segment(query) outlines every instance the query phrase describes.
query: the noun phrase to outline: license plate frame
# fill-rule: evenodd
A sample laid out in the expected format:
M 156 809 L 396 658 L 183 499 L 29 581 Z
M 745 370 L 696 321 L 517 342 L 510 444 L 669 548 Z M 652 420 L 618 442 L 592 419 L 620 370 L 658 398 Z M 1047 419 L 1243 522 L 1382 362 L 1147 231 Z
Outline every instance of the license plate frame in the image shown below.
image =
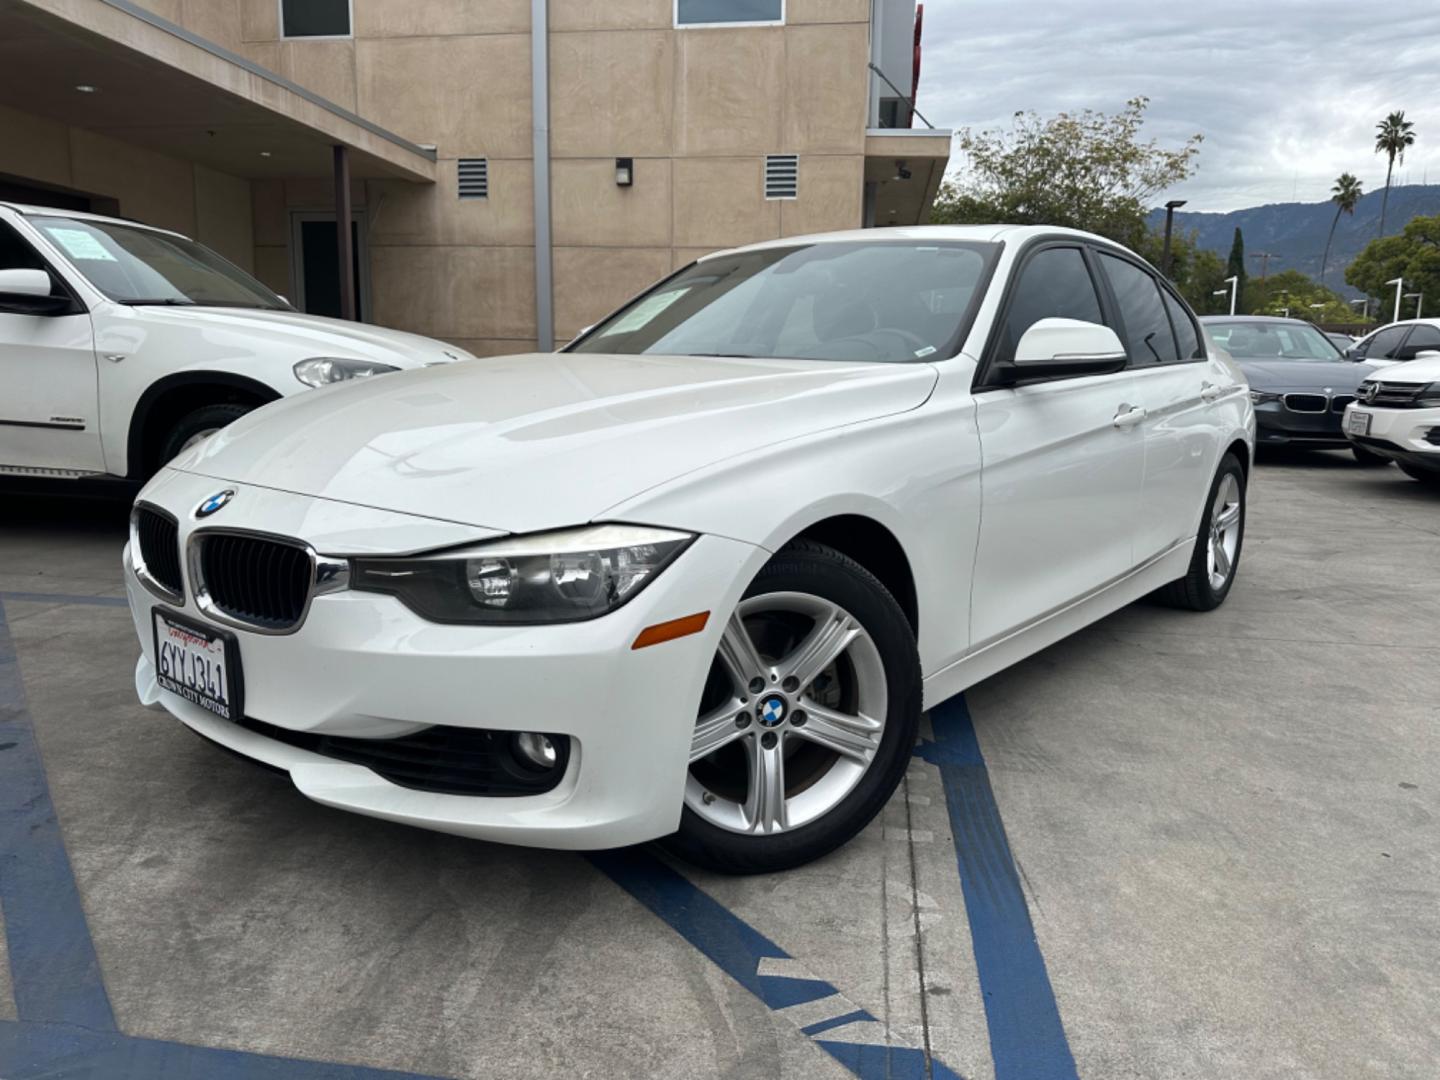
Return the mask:
M 1369 435 L 1372 417 L 1367 413 L 1352 410 L 1345 418 L 1345 430 L 1347 434 L 1364 437 Z
M 151 617 L 156 676 L 160 688 L 204 709 L 223 720 L 237 721 L 244 713 L 243 675 L 238 638 L 233 633 L 189 618 L 158 604 L 151 609 Z M 171 669 L 170 657 L 176 648 L 182 649 L 186 655 L 197 654 L 213 663 L 215 658 L 218 645 L 219 672 L 213 672 L 207 664 L 190 661 L 189 678 L 182 681 L 174 676 L 180 672 Z M 196 649 L 183 640 L 185 634 L 199 639 L 204 648 Z M 171 640 L 162 640 L 162 624 Z M 197 685 L 197 673 L 206 685 Z

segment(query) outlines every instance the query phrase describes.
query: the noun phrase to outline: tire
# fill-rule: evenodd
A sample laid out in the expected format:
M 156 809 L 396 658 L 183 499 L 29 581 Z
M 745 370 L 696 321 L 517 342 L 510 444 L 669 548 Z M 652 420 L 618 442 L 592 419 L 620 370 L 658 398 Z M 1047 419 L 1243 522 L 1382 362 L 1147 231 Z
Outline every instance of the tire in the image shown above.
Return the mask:
M 1363 467 L 1378 467 L 1390 464 L 1391 459 L 1361 446 L 1356 445 L 1351 447 L 1352 452 L 1357 463 Z
M 160 453 L 155 465 L 157 469 L 177 456 L 191 439 L 224 427 L 253 410 L 254 406 L 241 404 L 224 403 L 203 406 L 184 415 L 173 425 L 160 444 Z
M 680 830 L 662 843 L 688 862 L 727 874 L 778 872 L 820 858 L 845 844 L 880 812 L 903 778 L 916 740 L 922 700 L 920 667 L 914 632 L 895 599 L 873 575 L 846 555 L 814 542 L 798 541 L 777 552 L 749 585 L 727 627 L 705 688 L 696 724 Z M 846 637 L 834 660 L 819 669 L 805 647 L 823 628 Z M 767 802 L 757 796 L 756 776 L 779 778 L 778 797 Z M 824 741 L 833 737 L 848 748 L 843 754 Z M 742 687 L 739 671 L 756 672 Z M 784 676 L 791 666 L 800 672 L 798 680 Z
M 1246 477 L 1240 462 L 1228 452 L 1222 459 L 1209 491 L 1202 520 L 1185 576 L 1161 588 L 1156 595 L 1162 602 L 1174 607 L 1203 612 L 1213 610 L 1223 603 L 1234 582 L 1243 545 L 1246 510 Z M 1234 503 L 1227 496 L 1225 507 L 1235 507 L 1233 546 L 1227 531 L 1222 540 L 1228 566 L 1222 576 L 1212 554 L 1212 543 L 1222 489 L 1234 494 Z
M 1397 463 L 1404 474 L 1417 481 L 1429 487 L 1440 489 L 1440 469 L 1425 469 L 1402 461 Z

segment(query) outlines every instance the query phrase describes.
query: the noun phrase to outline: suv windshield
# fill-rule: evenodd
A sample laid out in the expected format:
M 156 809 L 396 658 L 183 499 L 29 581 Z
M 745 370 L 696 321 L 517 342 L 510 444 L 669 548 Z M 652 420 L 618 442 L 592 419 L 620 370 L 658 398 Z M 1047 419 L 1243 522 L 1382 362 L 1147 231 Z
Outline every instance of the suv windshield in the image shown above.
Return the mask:
M 844 361 L 895 362 L 946 358 L 954 353 L 972 317 L 978 291 L 998 247 L 985 243 L 961 242 L 867 241 L 821 243 L 734 253 L 705 259 L 663 282 L 597 326 L 569 348 L 573 352 L 781 358 Z
M 32 214 L 28 219 L 102 294 L 119 303 L 223 306 L 291 310 L 290 305 L 258 281 L 205 246 L 176 235 L 110 222 Z
M 1236 359 L 1278 359 L 1298 361 L 1335 362 L 1345 360 L 1343 354 L 1325 334 L 1310 325 L 1251 321 L 1205 323 L 1205 330 L 1212 342 Z

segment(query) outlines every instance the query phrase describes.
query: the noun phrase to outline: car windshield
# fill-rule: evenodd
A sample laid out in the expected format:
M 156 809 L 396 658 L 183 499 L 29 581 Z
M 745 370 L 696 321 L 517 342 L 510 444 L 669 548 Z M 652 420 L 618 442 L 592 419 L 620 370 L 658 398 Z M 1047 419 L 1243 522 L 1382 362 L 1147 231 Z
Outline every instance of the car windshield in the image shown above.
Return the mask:
M 173 234 L 110 222 L 35 214 L 28 219 L 55 245 L 87 280 L 110 299 L 125 304 L 200 305 L 292 310 L 283 299 L 238 267 L 198 243 Z
M 597 326 L 569 348 L 573 352 L 781 358 L 838 361 L 903 362 L 952 356 L 971 318 L 981 284 L 997 249 L 993 244 L 965 242 L 866 241 L 821 243 L 738 252 L 704 259 L 663 282 Z
M 1327 336 L 1316 328 L 1305 324 L 1229 321 L 1217 323 L 1207 323 L 1205 329 L 1212 342 L 1236 359 L 1278 359 L 1299 361 L 1336 362 L 1345 360 L 1343 354 Z

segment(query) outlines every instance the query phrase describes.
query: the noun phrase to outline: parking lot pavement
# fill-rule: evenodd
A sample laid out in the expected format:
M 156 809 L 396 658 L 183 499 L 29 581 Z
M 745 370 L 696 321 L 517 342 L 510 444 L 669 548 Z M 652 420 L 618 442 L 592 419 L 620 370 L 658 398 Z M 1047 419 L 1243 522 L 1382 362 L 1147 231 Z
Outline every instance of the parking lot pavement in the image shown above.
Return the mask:
M 83 912 L 67 923 L 63 889 L 13 876 L 55 872 L 27 846 L 44 831 L 0 790 L 1 889 L 10 949 L 0 967 L 0 1054 L 48 1054 L 73 1034 L 72 1065 L 104 1050 L 42 1011 L 108 1002 L 125 1045 L 163 1056 L 181 1044 L 445 1076 L 923 1076 L 948 1077 L 1431 1077 L 1440 1054 L 1440 859 L 1435 838 L 1440 796 L 1435 704 L 1440 698 L 1440 499 L 1392 470 L 1360 470 L 1337 454 L 1258 466 L 1241 573 L 1228 604 L 1205 617 L 1138 604 L 967 693 L 967 705 L 937 710 L 904 786 L 879 820 L 842 853 L 790 874 L 734 880 L 672 868 L 646 851 L 598 858 L 491 846 L 341 814 L 303 800 L 283 778 L 223 754 L 133 700 L 134 633 L 119 597 L 123 505 L 12 499 L 0 535 L 0 646 L 11 639 L 19 673 L 0 647 L 0 687 L 0 745 L 22 719 L 33 727 Z M 38 934 L 68 958 L 88 927 L 99 970 L 67 982 L 35 959 Z M 275 1076 L 361 1076 L 293 1062 Z M 263 1059 L 234 1056 L 230 1076 L 257 1075 Z

